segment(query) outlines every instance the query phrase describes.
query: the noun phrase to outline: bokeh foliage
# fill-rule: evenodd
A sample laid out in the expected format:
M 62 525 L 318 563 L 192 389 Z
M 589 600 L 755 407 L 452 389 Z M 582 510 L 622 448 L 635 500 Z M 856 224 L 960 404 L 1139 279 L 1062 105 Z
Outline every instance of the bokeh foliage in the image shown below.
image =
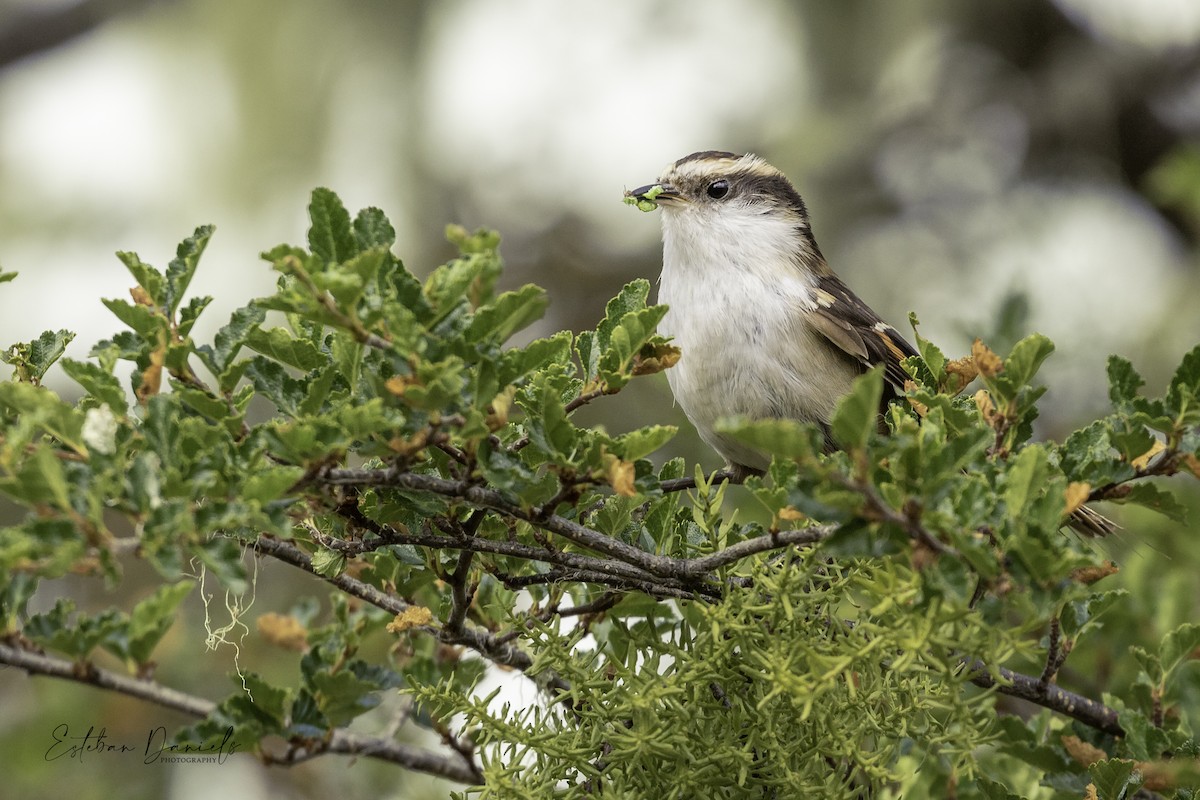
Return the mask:
M 396 688 L 418 702 L 400 727 L 440 737 L 446 753 L 401 765 L 478 784 L 469 797 L 632 797 L 854 796 L 865 791 L 998 798 L 1029 795 L 1122 798 L 1143 787 L 1188 798 L 1197 781 L 1200 624 L 1177 624 L 1151 647 L 1122 637 L 1120 680 L 1086 686 L 1114 717 L 1067 716 L 1047 698 L 1072 649 L 1088 646 L 1131 597 L 1104 584 L 1116 570 L 1092 542 L 1061 532 L 1067 516 L 1086 502 L 1130 503 L 1181 520 L 1184 507 L 1156 478 L 1200 473 L 1200 346 L 1186 355 L 1162 397 L 1147 397 L 1131 362 L 1109 360 L 1111 412 L 1056 443 L 1034 441 L 1039 370 L 1054 348 L 1043 335 L 1026 336 L 1001 357 L 979 341 L 968 356 L 952 360 L 920 335 L 906 398 L 889 409 L 886 437 L 875 426 L 883 376 L 868 372 L 841 405 L 831 427 L 843 450 L 826 456 L 815 429 L 787 421 L 728 420 L 727 431 L 776 456 L 769 473 L 735 489 L 680 461 L 652 459 L 675 431 L 655 424 L 616 434 L 574 422 L 575 410 L 619 393 L 630 381 L 670 368 L 680 353 L 654 331 L 665 309 L 647 304 L 649 283 L 634 280 L 612 299 L 596 329 L 507 344 L 547 308 L 546 292 L 533 284 L 497 293 L 502 266 L 494 232 L 447 229 L 460 254 L 421 282 L 394 256 L 394 229 L 377 208 L 351 216 L 330 190 L 313 193 L 307 247 L 278 246 L 263 255 L 280 275 L 275 293 L 237 310 L 208 344 L 190 336 L 209 299 L 186 294 L 212 229 L 199 227 L 164 271 L 120 253 L 136 283 L 129 300 L 104 301 L 126 329 L 93 347 L 89 361 L 61 359 L 70 332 L 51 332 L 5 351 L 14 379 L 0 385 L 0 491 L 28 514 L 0 532 L 4 650 L 63 657 L 88 681 L 96 653 L 114 654 L 135 677 L 153 674 L 155 649 L 199 576 L 239 596 L 254 591 L 253 558 L 276 558 L 330 582 L 329 612 L 308 603 L 259 615 L 260 635 L 299 654 L 296 681 L 280 682 L 240 663 L 231 692 L 203 721 L 175 733 L 180 743 L 233 737 L 270 761 L 317 751 Z M 85 615 L 63 601 L 44 614 L 28 611 L 39 581 L 76 573 L 119 584 L 126 551 L 156 568 L 162 588 L 132 608 Z M 503 666 L 542 689 L 542 701 L 519 706 L 475 690 L 482 675 Z M 1047 709 L 998 717 L 994 710 L 1027 674 Z M 56 360 L 84 392 L 69 403 L 40 384 Z M 247 607 L 230 602 L 231 625 Z

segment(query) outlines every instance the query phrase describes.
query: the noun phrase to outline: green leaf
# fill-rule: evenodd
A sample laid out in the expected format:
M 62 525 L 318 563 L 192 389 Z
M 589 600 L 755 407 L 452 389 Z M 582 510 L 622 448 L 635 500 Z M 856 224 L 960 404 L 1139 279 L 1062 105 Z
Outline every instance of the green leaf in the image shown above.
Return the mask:
M 500 342 L 504 342 L 515 333 L 542 317 L 548 305 L 548 300 L 545 290 L 533 284 L 527 284 L 516 291 L 503 293 L 489 303 L 479 308 L 465 334 L 468 341 L 475 342 L 491 337 Z
M 100 301 L 121 321 L 147 342 L 156 342 L 158 331 L 165 331 L 168 326 L 168 321 L 162 314 L 144 305 L 130 303 L 124 300 L 104 298 Z
M 1175 495 L 1155 484 L 1144 482 L 1127 484 L 1128 492 L 1121 498 L 1114 501 L 1122 503 L 1130 503 L 1151 509 L 1177 522 L 1186 522 L 1188 509 Z
M 45 647 L 62 653 L 77 661 L 82 661 L 103 641 L 121 630 L 128 622 L 113 609 L 96 616 L 81 616 L 71 619 L 75 606 L 72 601 L 60 598 L 48 613 L 32 615 L 23 627 L 23 633 L 35 642 Z
M 840 400 L 829 425 L 834 438 L 844 449 L 851 450 L 864 447 L 871 433 L 878 425 L 883 388 L 883 376 L 881 367 L 875 367 L 856 379 L 847 395 Z
M 271 401 L 279 411 L 290 416 L 297 416 L 299 407 L 306 397 L 305 381 L 291 377 L 283 366 L 262 356 L 255 356 L 246 367 L 244 373 L 259 394 Z
M 621 457 L 627 460 L 632 461 L 645 457 L 658 450 L 677 433 L 677 428 L 673 426 L 663 426 L 658 425 L 641 428 L 616 437 L 615 444 Z
M 1046 451 L 1042 445 L 1028 445 L 1012 461 L 1006 474 L 1004 496 L 1010 517 L 1020 518 L 1033 501 L 1044 491 L 1049 473 L 1049 467 Z
M 1020 796 L 1011 792 L 1001 784 L 986 778 L 981 777 L 975 780 L 975 787 L 980 793 L 985 800 L 1021 800 Z
M 327 578 L 333 578 L 340 574 L 346 566 L 347 556 L 341 552 L 322 547 L 313 553 L 311 562 L 314 573 Z
M 53 332 L 47 331 L 31 343 L 18 343 L 5 350 L 0 352 L 0 360 L 14 366 L 13 378 L 26 383 L 38 383 L 46 371 L 74 335 L 66 331 Z M 66 337 L 65 341 L 60 342 L 56 340 Z M 54 350 L 58 351 L 56 356 Z
M 193 277 L 200 258 L 215 229 L 210 225 L 197 227 L 192 235 L 179 244 L 176 256 L 169 264 L 166 271 L 166 303 L 169 315 L 173 318 Z
M 246 478 L 241 491 L 242 498 L 248 501 L 254 501 L 264 504 L 281 498 L 287 490 L 297 483 L 305 475 L 305 471 L 302 467 L 280 466 L 272 466 L 256 470 Z
M 1160 647 L 1160 658 L 1165 676 L 1168 676 L 1184 661 L 1200 657 L 1200 623 L 1186 623 L 1179 626 L 1165 636 Z
M 136 664 L 141 665 L 149 662 L 154 649 L 175 621 L 177 608 L 192 590 L 196 584 L 191 580 L 185 580 L 176 583 L 163 585 L 150 597 L 137 604 L 130 615 L 130 623 L 128 629 L 128 657 L 132 658 Z
M 217 376 L 221 376 L 228 372 L 233 360 L 251 332 L 265 320 L 266 312 L 255 303 L 235 310 L 231 315 L 230 322 L 218 330 L 211 347 L 206 345 L 197 348 L 197 353 L 209 369 Z M 232 384 L 227 385 L 222 381 L 222 391 L 232 390 Z
M 1034 333 L 1019 341 L 1005 360 L 1003 374 L 1016 387 L 1025 386 L 1031 381 L 1044 361 L 1054 350 L 1054 345 L 1048 338 L 1041 334 Z
M 338 196 L 332 191 L 326 188 L 318 188 L 313 191 L 308 211 L 312 224 L 308 232 L 309 249 L 327 263 L 339 263 L 347 261 L 357 253 L 357 244 L 351 225 L 349 214 Z
M 182 337 L 188 337 L 196 321 L 205 308 L 213 301 L 211 296 L 192 297 L 185 306 L 180 310 L 177 328 L 178 334 Z
M 10 494 L 16 499 L 32 505 L 48 503 L 62 510 L 72 510 L 69 484 L 62 464 L 52 447 L 40 446 L 30 456 L 25 459 L 15 477 Z M 0 491 L 5 490 L 5 484 L 0 482 Z
M 1109 383 L 1109 396 L 1114 408 L 1120 409 L 1125 407 L 1137 396 L 1138 390 L 1144 384 L 1144 380 L 1136 371 L 1130 361 L 1118 355 L 1110 355 L 1107 364 L 1107 372 Z
M 1128 596 L 1129 591 L 1122 589 L 1094 593 L 1083 600 L 1068 603 L 1064 608 L 1061 615 L 1062 632 L 1069 638 L 1075 638 L 1086 629 L 1098 625 L 1095 621 L 1098 617 L 1121 600 Z
M 1136 763 L 1132 760 L 1108 759 L 1091 765 L 1088 769 L 1088 774 L 1096 788 L 1099 800 L 1122 800 L 1131 796 L 1142 783 L 1140 773 L 1136 772 Z
M 823 433 L 814 425 L 783 419 L 751 420 L 732 418 L 719 421 L 715 428 L 718 433 L 729 435 L 761 451 L 785 459 L 803 460 L 812 458 L 823 450 Z
M 128 401 L 126 393 L 115 376 L 98 365 L 92 363 L 70 359 L 62 359 L 62 366 L 65 373 L 84 388 L 84 390 L 101 402 L 107 404 L 113 411 L 123 414 L 127 411 Z
M 245 346 L 276 360 L 306 372 L 319 368 L 329 363 L 329 357 L 323 353 L 310 341 L 294 337 L 287 329 L 277 327 L 266 330 L 257 327 L 249 330 L 244 339 Z
M 914 312 L 910 312 L 909 321 L 914 333 L 918 351 L 921 355 L 922 360 L 929 371 L 935 388 L 941 385 L 945 372 L 946 359 L 942 350 L 921 335 L 918 330 L 919 320 Z
M 606 304 L 605 317 L 600 322 L 594 332 L 584 332 L 577 338 L 577 350 L 587 378 L 592 379 L 598 377 L 601 357 L 609 348 L 612 333 L 622 318 L 630 313 L 645 309 L 650 287 L 649 282 L 644 279 L 637 279 L 625 285 L 619 293 Z
M 1166 402 L 1172 413 L 1177 414 L 1190 410 L 1195 412 L 1195 400 L 1200 394 L 1200 344 L 1185 355 L 1170 382 L 1166 395 Z
M 118 258 L 127 268 L 139 285 L 146 293 L 156 306 L 164 306 L 164 275 L 154 267 L 141 261 L 140 257 L 136 253 L 123 251 L 116 254 Z
M 65 330 L 56 331 L 45 331 L 35 340 L 30 342 L 26 364 L 32 378 L 39 381 L 44 375 L 51 365 L 63 355 L 66 347 L 75 337 L 75 333 Z
M 311 682 L 316 691 L 316 697 L 319 708 L 332 725 L 337 726 L 345 725 L 358 716 L 379 705 L 380 697 L 374 692 L 378 687 L 374 682 L 362 680 L 350 670 L 343 670 L 335 673 L 319 672 L 313 675 Z
M 365 250 L 373 248 L 389 249 L 395 244 L 396 236 L 395 230 L 384 213 L 378 208 L 371 207 L 361 210 L 357 215 L 353 224 L 354 232 L 359 250 Z
M 18 276 L 18 272 L 0 272 L 0 283 L 4 283 L 12 281 Z

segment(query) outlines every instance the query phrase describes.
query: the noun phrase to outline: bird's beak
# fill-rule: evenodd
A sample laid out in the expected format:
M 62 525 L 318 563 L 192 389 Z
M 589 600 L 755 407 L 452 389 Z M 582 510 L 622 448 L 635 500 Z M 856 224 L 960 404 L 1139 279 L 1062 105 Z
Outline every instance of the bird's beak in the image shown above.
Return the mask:
M 644 202 L 655 206 L 667 204 L 682 202 L 683 198 L 674 186 L 664 183 L 655 183 L 625 191 L 626 202 L 637 205 L 650 210 L 648 206 L 643 206 Z

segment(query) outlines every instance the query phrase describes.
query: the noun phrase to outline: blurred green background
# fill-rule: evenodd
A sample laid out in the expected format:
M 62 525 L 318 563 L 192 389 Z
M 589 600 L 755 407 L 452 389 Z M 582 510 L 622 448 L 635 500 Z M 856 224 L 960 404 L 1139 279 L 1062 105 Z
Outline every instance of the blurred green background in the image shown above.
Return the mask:
M 1060 348 L 1043 370 L 1042 434 L 1057 438 L 1107 407 L 1103 362 L 1111 351 L 1130 357 L 1156 393 L 1200 331 L 1200 5 L 1190 0 L 909 0 L 894 2 L 445 0 L 416 2 L 301 0 L 0 0 L 0 266 L 22 275 L 0 289 L 0 344 L 30 340 L 45 329 L 66 327 L 80 334 L 67 353 L 78 358 L 119 327 L 97 298 L 123 295 L 131 282 L 112 252 L 131 249 L 161 267 L 196 224 L 218 226 L 191 292 L 216 298 L 193 335 L 202 342 L 239 306 L 270 289 L 275 277 L 256 254 L 280 242 L 302 242 L 308 192 L 317 184 L 334 188 L 351 208 L 379 205 L 397 225 L 399 255 L 421 276 L 453 253 L 441 235 L 446 222 L 499 228 L 508 265 L 502 289 L 536 281 L 550 290 L 551 312 L 528 336 L 592 326 L 623 282 L 659 271 L 658 222 L 621 205 L 621 190 L 652 181 L 666 163 L 701 148 L 757 152 L 789 174 L 809 203 L 818 240 L 834 268 L 883 316 L 905 330 L 908 311 L 918 312 L 924 334 L 957 357 L 980 335 L 999 351 L 1033 329 L 1049 335 Z M 445 797 L 446 787 L 379 765 L 329 758 L 289 770 L 261 768 L 244 757 L 217 767 L 148 767 L 102 756 L 65 764 L 42 759 L 55 724 L 107 726 L 110 738 L 144 740 L 148 727 L 185 721 L 139 702 L 0 670 L 0 797 L 209 797 Z M 1163 630 L 1200 613 L 1198 533 L 1145 516 L 1124 516 L 1127 534 L 1110 547 L 1136 600 L 1127 622 L 1160 618 Z M 715 468 L 718 459 L 699 444 L 658 375 L 583 411 L 578 419 L 618 431 L 655 420 L 685 427 L 670 450 Z M 203 609 L 194 595 L 164 648 L 159 678 L 216 699 L 229 692 L 230 649 L 201 655 Z M 114 594 L 92 580 L 45 584 L 40 603 L 68 594 L 90 609 L 142 597 L 154 582 L 143 566 L 130 562 L 127 583 Z M 254 617 L 315 589 L 279 565 L 264 565 Z M 289 675 L 295 659 L 249 634 L 241 658 L 262 671 Z M 1103 686 L 1105 665 L 1126 660 L 1122 650 L 1076 654 L 1081 689 Z M 74 386 L 56 373 L 47 382 L 68 395 Z

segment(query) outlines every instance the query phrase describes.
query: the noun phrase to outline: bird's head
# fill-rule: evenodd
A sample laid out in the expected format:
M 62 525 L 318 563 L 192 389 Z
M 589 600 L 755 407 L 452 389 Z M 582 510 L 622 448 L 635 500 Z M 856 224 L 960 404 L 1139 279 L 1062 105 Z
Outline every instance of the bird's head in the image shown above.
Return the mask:
M 824 265 L 810 229 L 809 218 L 804 201 L 783 173 L 754 154 L 741 155 L 720 151 L 702 151 L 684 157 L 668 166 L 656 182 L 625 192 L 626 201 L 648 211 L 662 209 L 664 240 L 668 247 L 696 248 L 722 253 L 774 251 L 789 256 L 786 261 Z

